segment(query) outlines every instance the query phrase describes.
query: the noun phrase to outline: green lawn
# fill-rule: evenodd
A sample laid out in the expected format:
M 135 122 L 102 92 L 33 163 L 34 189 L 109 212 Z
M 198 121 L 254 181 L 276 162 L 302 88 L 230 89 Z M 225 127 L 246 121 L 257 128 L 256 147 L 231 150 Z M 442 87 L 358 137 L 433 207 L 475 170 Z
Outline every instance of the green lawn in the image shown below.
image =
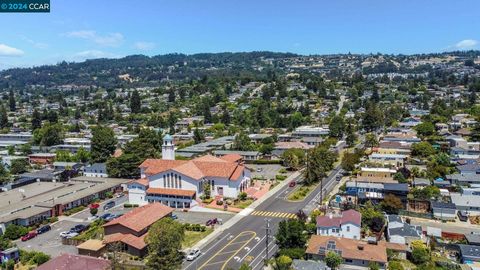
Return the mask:
M 208 226 L 204 232 L 190 231 L 185 231 L 185 237 L 183 242 L 182 245 L 183 248 L 187 248 L 191 247 L 197 243 L 199 241 L 204 238 L 212 232 L 213 232 L 213 229 L 209 227 Z
M 300 201 L 304 199 L 315 187 L 315 185 L 311 185 L 307 186 L 301 186 L 297 188 L 288 196 L 288 200 L 293 201 Z
M 244 209 L 248 207 L 252 202 L 253 204 L 253 200 L 251 199 L 247 199 L 242 201 L 240 200 L 235 202 L 233 206 L 234 207 Z

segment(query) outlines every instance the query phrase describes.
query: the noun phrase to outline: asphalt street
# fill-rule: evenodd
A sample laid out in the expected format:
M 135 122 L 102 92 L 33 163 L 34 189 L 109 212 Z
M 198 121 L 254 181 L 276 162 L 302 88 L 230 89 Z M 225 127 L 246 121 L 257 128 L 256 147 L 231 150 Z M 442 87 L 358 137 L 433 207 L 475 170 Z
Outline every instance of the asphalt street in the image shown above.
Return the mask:
M 293 202 L 286 200 L 287 195 L 295 189 L 286 185 L 258 206 L 255 211 L 239 220 L 234 226 L 227 229 L 219 235 L 207 245 L 205 250 L 201 250 L 202 255 L 192 262 L 185 262 L 183 268 L 190 270 L 196 269 L 209 270 L 238 269 L 243 262 L 248 263 L 254 270 L 261 269 L 266 255 L 269 259 L 276 251 L 277 247 L 273 237 L 277 231 L 279 222 L 288 218 L 292 218 L 294 214 L 303 209 L 308 213 L 318 205 L 320 191 L 322 188 L 319 184 L 303 201 Z M 340 168 L 338 165 L 323 182 L 323 195 L 327 194 L 337 184 L 336 175 L 340 173 Z M 269 228 L 268 246 L 266 241 L 267 235 L 266 223 L 268 218 Z M 302 179 L 296 179 L 297 182 Z M 268 255 L 266 251 L 268 247 Z

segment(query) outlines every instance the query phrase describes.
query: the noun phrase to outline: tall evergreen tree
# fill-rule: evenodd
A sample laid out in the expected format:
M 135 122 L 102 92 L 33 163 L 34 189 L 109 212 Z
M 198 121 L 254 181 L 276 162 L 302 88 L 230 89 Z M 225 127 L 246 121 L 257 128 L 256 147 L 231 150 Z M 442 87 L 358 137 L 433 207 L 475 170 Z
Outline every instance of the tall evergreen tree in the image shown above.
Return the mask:
M 9 94 L 9 101 L 10 111 L 16 111 L 16 104 L 15 97 L 12 89 L 11 91 L 10 89 Z
M 91 150 L 91 155 L 92 163 L 102 163 L 106 161 L 114 153 L 117 144 L 117 140 L 113 131 L 110 127 L 98 126 L 92 129 Z
M 35 109 L 32 115 L 31 123 L 32 127 L 32 131 L 33 131 L 42 127 L 42 117 L 40 113 L 37 109 Z
M 130 98 L 130 108 L 132 113 L 140 113 L 141 109 L 141 99 L 139 94 L 137 90 L 136 91 L 135 89 Z
M 5 128 L 9 126 L 8 119 L 7 111 L 6 110 L 3 104 L 0 107 L 0 128 Z

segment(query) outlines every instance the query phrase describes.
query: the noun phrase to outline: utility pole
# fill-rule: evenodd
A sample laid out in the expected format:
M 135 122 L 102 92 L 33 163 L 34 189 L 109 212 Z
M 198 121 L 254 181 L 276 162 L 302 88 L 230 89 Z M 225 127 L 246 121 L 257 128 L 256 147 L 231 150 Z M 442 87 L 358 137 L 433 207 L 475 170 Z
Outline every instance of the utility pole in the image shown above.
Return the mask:
M 266 218 L 265 219 L 265 223 L 266 235 L 265 240 L 266 244 L 265 249 L 265 265 L 267 265 L 268 261 L 268 247 L 269 243 L 270 223 L 270 219 Z

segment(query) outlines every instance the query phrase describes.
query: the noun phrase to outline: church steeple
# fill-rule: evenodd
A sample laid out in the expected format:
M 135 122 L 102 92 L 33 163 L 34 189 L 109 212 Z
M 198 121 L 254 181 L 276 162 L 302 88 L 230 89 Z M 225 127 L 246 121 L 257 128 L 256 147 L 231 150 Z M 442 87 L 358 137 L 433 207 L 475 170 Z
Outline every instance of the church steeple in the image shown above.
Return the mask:
M 170 135 L 168 134 L 163 137 L 162 154 L 162 159 L 169 160 L 175 160 L 175 147 L 173 139 L 174 138 Z

